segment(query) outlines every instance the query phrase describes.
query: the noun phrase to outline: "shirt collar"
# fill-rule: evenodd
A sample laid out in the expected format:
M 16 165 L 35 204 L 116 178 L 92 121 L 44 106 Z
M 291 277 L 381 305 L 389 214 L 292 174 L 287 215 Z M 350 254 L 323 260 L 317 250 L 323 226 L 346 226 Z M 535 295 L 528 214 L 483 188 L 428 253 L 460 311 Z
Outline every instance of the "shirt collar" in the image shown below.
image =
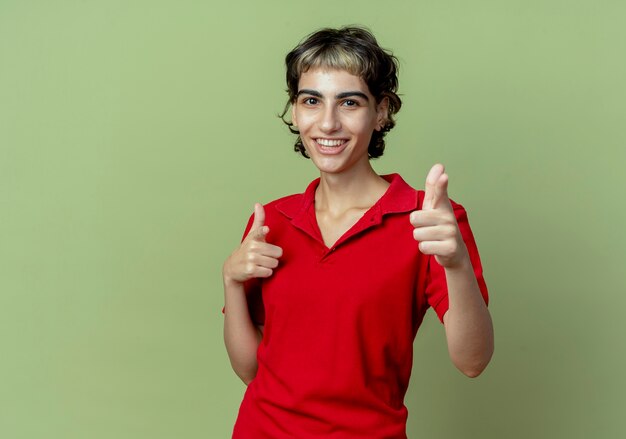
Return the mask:
M 383 175 L 381 177 L 388 181 L 390 185 L 387 190 L 375 205 L 376 211 L 381 217 L 387 214 L 408 212 L 417 209 L 418 203 L 418 198 L 417 191 L 407 184 L 398 173 Z M 304 193 L 291 196 L 278 203 L 276 207 L 282 214 L 291 219 L 295 219 L 305 215 L 308 210 L 314 202 L 315 193 L 321 178 L 317 178 L 308 185 Z

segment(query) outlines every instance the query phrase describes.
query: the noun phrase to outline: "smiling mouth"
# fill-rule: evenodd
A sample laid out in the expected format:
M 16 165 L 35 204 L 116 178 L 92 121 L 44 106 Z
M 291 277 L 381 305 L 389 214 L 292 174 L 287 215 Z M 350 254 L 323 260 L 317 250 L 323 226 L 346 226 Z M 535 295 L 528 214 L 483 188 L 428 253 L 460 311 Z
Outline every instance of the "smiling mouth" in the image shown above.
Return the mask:
M 344 139 L 327 139 L 317 138 L 319 139 L 315 139 L 316 143 L 324 147 L 338 147 L 343 145 L 347 141 Z

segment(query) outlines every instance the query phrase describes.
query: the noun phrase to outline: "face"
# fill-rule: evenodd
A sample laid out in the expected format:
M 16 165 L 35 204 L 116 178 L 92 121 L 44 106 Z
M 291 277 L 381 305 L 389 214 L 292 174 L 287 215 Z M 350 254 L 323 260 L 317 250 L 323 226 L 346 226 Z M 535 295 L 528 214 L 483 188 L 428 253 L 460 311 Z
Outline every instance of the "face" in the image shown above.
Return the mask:
M 292 107 L 292 121 L 299 131 L 302 141 L 309 156 L 321 172 L 334 174 L 369 166 L 367 150 L 373 131 L 381 128 L 386 120 L 388 103 L 386 98 L 377 104 L 366 83 L 359 77 L 342 70 L 312 69 L 302 74 L 299 80 L 297 97 Z

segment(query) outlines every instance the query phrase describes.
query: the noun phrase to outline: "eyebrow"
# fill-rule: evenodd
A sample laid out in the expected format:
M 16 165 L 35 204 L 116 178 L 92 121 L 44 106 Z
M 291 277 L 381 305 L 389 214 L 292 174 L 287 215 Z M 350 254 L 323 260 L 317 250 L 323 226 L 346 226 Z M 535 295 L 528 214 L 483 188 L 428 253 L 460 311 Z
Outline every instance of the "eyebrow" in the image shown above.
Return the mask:
M 352 96 L 360 97 L 369 102 L 368 96 L 362 92 L 358 91 L 347 91 L 339 93 L 334 97 L 337 99 L 342 99 L 348 97 L 354 97 Z M 310 89 L 303 89 L 298 91 L 296 96 L 300 96 L 302 94 L 306 94 L 320 98 L 323 98 L 323 95 L 318 91 Z

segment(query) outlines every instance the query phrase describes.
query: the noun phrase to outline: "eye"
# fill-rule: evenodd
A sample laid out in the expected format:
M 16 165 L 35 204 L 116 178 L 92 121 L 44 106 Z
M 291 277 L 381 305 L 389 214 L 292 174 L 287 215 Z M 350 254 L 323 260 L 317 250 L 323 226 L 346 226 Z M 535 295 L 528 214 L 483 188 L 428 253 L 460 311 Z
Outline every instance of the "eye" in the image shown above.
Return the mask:
M 344 107 L 345 106 L 350 107 L 355 107 L 359 105 L 358 101 L 349 99 L 348 99 L 343 102 Z
M 314 97 L 305 97 L 302 102 L 307 105 L 315 105 L 318 103 L 318 99 Z

